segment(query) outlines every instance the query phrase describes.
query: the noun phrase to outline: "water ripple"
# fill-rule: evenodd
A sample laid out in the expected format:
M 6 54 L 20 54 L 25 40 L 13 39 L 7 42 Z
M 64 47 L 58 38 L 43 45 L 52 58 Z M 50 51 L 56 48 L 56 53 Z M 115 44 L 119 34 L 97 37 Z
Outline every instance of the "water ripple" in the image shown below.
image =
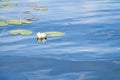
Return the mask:
M 48 38 L 47 42 L 43 43 L 37 43 L 36 40 L 36 35 L 26 36 L 19 36 L 21 35 L 15 36 L 11 36 L 6 33 L 6 31 L 8 31 L 12 29 L 17 28 L 16 26 L 11 25 L 7 27 L 3 28 L 0 29 L 1 33 L 0 34 L 0 46 L 1 44 L 0 50 L 1 48 L 0 53 L 5 53 L 8 51 L 12 51 L 11 55 L 12 54 L 23 55 L 38 55 L 46 54 L 50 56 L 53 54 L 57 57 L 61 54 L 79 54 L 84 55 L 84 53 L 87 53 L 87 56 L 92 57 L 97 57 L 102 56 L 98 53 L 105 54 L 107 54 L 118 53 L 120 48 L 119 47 L 119 41 L 120 37 L 119 30 L 120 8 L 120 1 L 116 0 L 102 0 L 98 1 L 94 0 L 77 0 L 75 1 L 71 0 L 67 1 L 69 0 L 64 1 L 64 0 L 57 1 L 53 0 L 54 1 L 44 0 L 46 1 L 40 0 L 30 0 L 26 1 L 22 0 L 20 1 L 16 0 L 12 0 L 9 2 L 18 4 L 20 5 L 16 7 L 8 10 L 9 9 L 1 9 L 0 16 L 5 16 L 5 18 L 9 19 L 17 17 L 17 18 L 21 18 L 26 17 L 28 18 L 32 16 L 41 19 L 30 25 L 24 25 L 18 26 L 18 27 L 27 29 L 31 29 L 34 33 L 45 31 L 61 31 L 66 33 L 67 34 L 63 37 L 57 38 Z M 46 11 L 40 11 L 38 12 L 26 6 L 26 5 L 30 3 L 33 3 L 39 5 L 39 7 L 46 7 L 49 9 Z M 33 12 L 31 15 L 26 15 L 21 13 L 26 10 L 29 10 Z M 88 53 L 93 53 L 94 55 L 89 54 L 89 56 Z M 70 23 L 71 25 L 67 24 Z M 20 53 L 22 54 L 17 54 Z

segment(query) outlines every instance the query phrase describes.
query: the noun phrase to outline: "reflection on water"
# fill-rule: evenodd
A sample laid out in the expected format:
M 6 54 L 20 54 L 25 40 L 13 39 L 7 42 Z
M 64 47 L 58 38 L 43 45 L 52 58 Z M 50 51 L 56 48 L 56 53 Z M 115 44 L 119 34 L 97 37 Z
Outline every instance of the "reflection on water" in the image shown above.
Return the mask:
M 6 3 L 14 3 L 19 4 L 16 7 L 8 9 L 0 9 L 0 18 L 4 18 L 4 20 L 9 19 L 17 18 L 28 19 L 36 18 L 37 20 L 31 24 L 25 24 L 17 26 L 13 25 L 9 25 L 5 27 L 0 27 L 0 80 L 119 80 L 120 68 L 119 61 L 120 53 L 119 55 L 120 49 L 120 27 L 119 29 L 120 21 L 120 1 L 118 0 L 75 0 L 29 0 L 12 0 Z M 38 43 L 36 39 L 36 32 L 45 32 L 47 31 L 56 31 L 65 32 L 66 34 L 65 36 L 54 38 L 48 38 L 46 42 L 42 43 Z M 13 29 L 28 29 L 33 31 L 33 34 L 29 36 L 20 36 L 22 35 L 13 36 L 7 33 L 8 31 Z M 29 4 L 35 4 L 41 7 L 45 7 L 49 9 L 46 11 L 36 11 L 29 7 L 26 6 Z M 26 11 L 31 11 L 33 14 L 22 14 Z M 5 3 L 3 1 L 0 5 Z

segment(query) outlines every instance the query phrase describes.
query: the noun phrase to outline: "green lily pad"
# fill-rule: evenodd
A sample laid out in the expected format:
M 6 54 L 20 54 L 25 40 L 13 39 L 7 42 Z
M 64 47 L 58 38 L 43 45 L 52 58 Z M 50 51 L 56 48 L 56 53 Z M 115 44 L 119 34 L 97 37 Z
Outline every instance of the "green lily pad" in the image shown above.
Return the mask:
M 33 12 L 29 11 L 26 11 L 22 13 L 26 14 L 31 14 Z
M 34 10 L 38 10 L 45 11 L 49 9 L 42 7 L 40 8 L 34 8 Z
M 36 4 L 27 4 L 28 7 L 34 7 L 32 8 L 37 7 L 39 6 Z
M 0 2 L 9 2 L 11 0 L 0 0 Z
M 26 20 L 22 20 L 20 21 L 24 24 L 31 24 L 32 22 L 33 21 Z
M 64 36 L 66 34 L 63 32 L 58 32 L 53 31 L 49 32 L 43 32 L 49 37 L 57 37 Z
M 5 22 L 0 22 L 0 26 L 6 26 L 9 25 Z
M 7 23 L 10 24 L 16 25 L 27 24 L 31 24 L 33 22 L 28 20 L 22 19 L 24 20 L 20 19 L 10 19 L 12 20 L 7 20 Z
M 11 20 L 7 20 L 8 25 L 9 24 L 18 25 L 22 24 L 21 20 L 19 19 L 9 19 Z
M 32 33 L 32 31 L 28 30 L 16 29 L 17 30 L 12 30 L 7 33 L 14 35 L 20 34 L 23 35 L 31 35 Z
M 15 6 L 17 6 L 17 4 L 10 3 L 12 4 L 8 4 L 0 5 L 0 8 L 11 8 Z
M 40 19 L 36 18 L 26 18 L 25 20 L 32 21 L 36 21 Z

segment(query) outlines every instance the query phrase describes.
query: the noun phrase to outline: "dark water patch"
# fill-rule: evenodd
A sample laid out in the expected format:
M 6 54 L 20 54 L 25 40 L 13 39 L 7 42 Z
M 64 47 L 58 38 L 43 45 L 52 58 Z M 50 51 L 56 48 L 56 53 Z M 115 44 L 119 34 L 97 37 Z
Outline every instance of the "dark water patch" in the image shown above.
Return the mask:
M 89 78 L 86 80 L 97 79 L 97 80 L 104 79 L 108 79 L 113 80 L 114 77 L 115 79 L 119 78 L 120 69 L 119 67 L 120 65 L 112 63 L 112 61 L 76 61 L 60 60 L 49 58 L 24 58 L 16 57 L 18 58 L 11 57 L 13 58 L 2 58 L 0 61 L 0 70 L 1 74 L 0 78 L 3 79 L 10 80 L 15 79 L 27 80 L 28 78 L 31 79 L 36 79 L 47 80 L 47 77 L 54 80 L 54 78 L 61 78 L 61 77 L 68 80 L 70 78 L 67 78 L 70 74 L 72 79 L 70 80 L 78 79 L 82 77 L 81 75 L 84 75 L 84 76 Z M 91 75 L 91 79 L 90 77 L 89 75 Z M 42 77 L 40 76 L 43 75 Z M 17 70 L 16 68 L 17 66 Z M 65 75 L 63 74 L 67 74 Z M 85 75 L 83 74 L 87 74 Z M 29 76 L 30 75 L 32 76 Z M 92 77 L 93 76 L 95 77 Z M 68 74 L 68 76 L 67 75 Z
M 120 30 L 115 30 L 111 29 L 113 30 L 103 30 L 92 33 L 94 36 L 94 37 L 102 40 L 103 38 L 103 40 L 108 39 L 117 40 L 115 39 L 119 40 L 120 38 L 120 33 L 119 35 L 120 31 Z

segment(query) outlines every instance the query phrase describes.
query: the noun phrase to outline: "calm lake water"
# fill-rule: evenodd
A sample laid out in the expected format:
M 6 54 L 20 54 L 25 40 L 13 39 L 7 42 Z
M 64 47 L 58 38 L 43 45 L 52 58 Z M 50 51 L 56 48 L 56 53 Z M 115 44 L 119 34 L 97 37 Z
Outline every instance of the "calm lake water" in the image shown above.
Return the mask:
M 15 3 L 19 5 L 9 9 L 0 9 L 0 16 L 6 19 L 21 18 L 39 18 L 39 20 L 30 24 L 25 24 L 16 26 L 14 25 L 9 25 L 5 27 L 0 27 L 0 80 L 120 80 L 120 0 L 12 0 L 9 2 L 4 2 L 0 4 L 9 3 Z M 53 38 L 48 38 L 46 42 L 42 43 L 38 43 L 36 40 L 36 33 L 45 31 L 59 31 L 67 33 L 65 36 Z M 25 36 L 17 35 L 15 36 L 8 34 L 8 31 L 14 29 L 25 29 L 32 30 L 33 34 L 29 36 Z M 36 11 L 31 8 L 26 6 L 26 4 L 36 4 L 40 7 L 45 7 L 49 9 L 46 11 Z M 24 11 L 31 11 L 33 14 L 23 14 Z

